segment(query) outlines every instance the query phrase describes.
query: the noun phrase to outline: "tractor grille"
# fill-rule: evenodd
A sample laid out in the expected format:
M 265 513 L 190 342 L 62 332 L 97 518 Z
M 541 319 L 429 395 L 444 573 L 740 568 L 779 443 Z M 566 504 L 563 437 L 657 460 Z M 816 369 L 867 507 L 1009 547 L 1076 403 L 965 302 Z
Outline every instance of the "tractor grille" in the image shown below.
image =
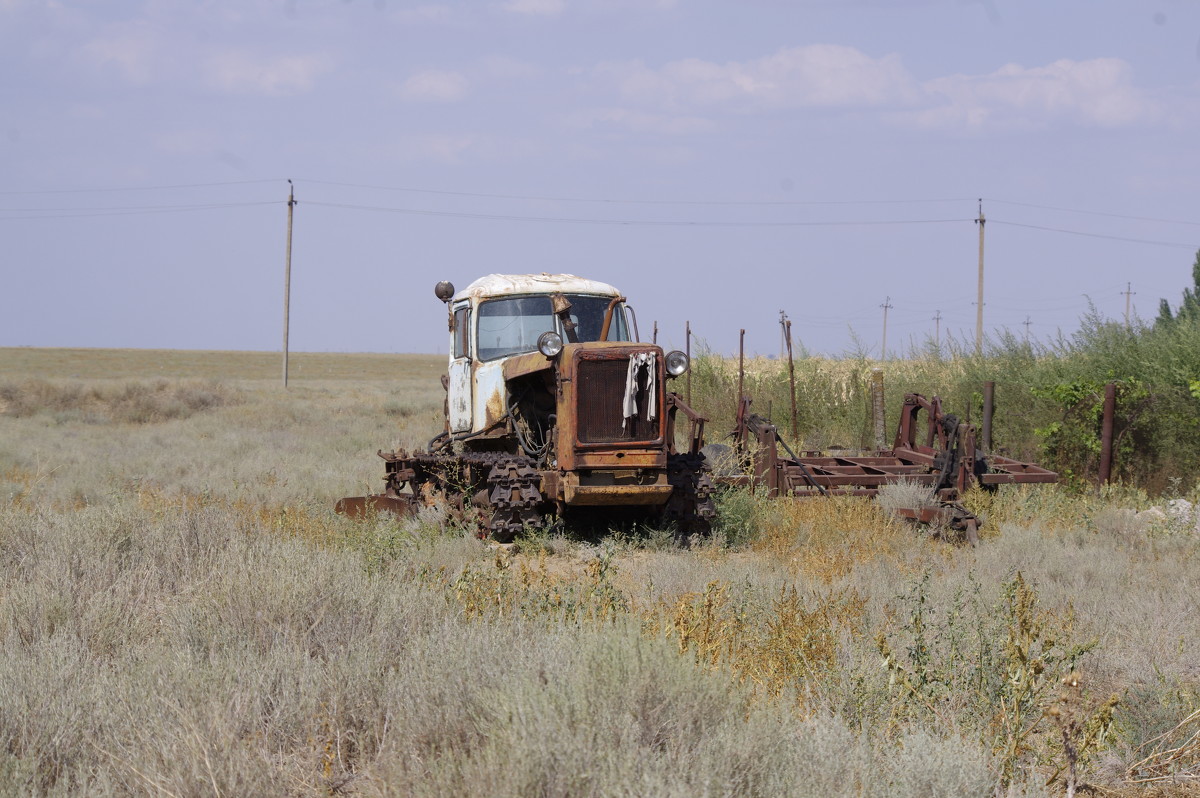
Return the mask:
M 584 359 L 579 362 L 577 387 L 578 405 L 578 438 L 581 443 L 612 443 L 628 441 L 650 441 L 659 438 L 659 420 L 646 419 L 648 396 L 643 386 L 638 395 L 638 414 L 627 420 L 623 427 L 622 407 L 629 364 L 628 356 L 615 359 Z M 661 397 L 657 406 L 660 416 L 663 411 Z

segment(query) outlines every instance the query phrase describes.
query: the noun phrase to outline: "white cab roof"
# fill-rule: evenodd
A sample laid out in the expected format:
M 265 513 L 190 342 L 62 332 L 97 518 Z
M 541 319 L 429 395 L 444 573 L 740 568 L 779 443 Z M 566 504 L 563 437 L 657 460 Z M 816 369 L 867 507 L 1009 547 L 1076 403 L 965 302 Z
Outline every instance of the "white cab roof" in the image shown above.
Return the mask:
M 464 289 L 457 292 L 451 301 L 456 302 L 470 298 L 481 299 L 511 295 L 561 293 L 609 296 L 619 296 L 620 292 L 611 285 L 568 274 L 541 274 L 490 274 L 476 280 Z

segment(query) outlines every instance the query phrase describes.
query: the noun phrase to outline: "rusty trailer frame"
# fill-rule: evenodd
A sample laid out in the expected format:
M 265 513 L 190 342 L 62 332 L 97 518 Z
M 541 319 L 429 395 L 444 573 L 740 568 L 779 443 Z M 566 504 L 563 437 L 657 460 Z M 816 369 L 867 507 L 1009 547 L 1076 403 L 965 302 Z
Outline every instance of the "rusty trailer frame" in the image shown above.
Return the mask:
M 902 482 L 929 488 L 929 498 L 920 506 L 895 508 L 901 517 L 963 531 L 974 543 L 979 521 L 958 502 L 974 485 L 992 489 L 1004 484 L 1055 483 L 1059 475 L 1037 465 L 982 451 L 978 445 L 975 427 L 943 411 L 940 397 L 928 398 L 916 393 L 906 395 L 892 449 L 855 453 L 805 451 L 798 455 L 789 449 L 769 420 L 749 412 L 750 400 L 744 397 L 739 404 L 735 441 L 742 462 L 749 462 L 749 474 L 717 477 L 721 483 L 763 488 L 769 497 L 875 496 L 883 486 Z M 758 443 L 750 453 L 749 440 Z M 924 414 L 923 429 L 919 419 Z

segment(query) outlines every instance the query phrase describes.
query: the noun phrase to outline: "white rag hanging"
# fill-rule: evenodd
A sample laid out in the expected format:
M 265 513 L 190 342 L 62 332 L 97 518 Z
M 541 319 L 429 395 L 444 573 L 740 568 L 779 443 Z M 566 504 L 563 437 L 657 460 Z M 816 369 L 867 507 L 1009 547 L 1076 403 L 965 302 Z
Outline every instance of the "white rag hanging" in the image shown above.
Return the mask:
M 637 415 L 638 376 L 641 370 L 646 368 L 646 389 L 648 394 L 647 409 L 648 420 L 654 421 L 657 415 L 656 366 L 656 354 L 653 352 L 631 353 L 627 376 L 627 382 L 623 402 L 623 416 L 622 427 L 624 428 L 628 419 Z

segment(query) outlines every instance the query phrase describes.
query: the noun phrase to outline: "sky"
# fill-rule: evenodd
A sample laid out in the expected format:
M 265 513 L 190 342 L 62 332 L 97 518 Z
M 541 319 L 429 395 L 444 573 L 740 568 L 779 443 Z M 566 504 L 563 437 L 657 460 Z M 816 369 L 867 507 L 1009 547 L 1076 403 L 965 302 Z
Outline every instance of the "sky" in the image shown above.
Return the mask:
M 447 279 L 460 288 L 486 273 L 566 272 L 614 284 L 635 307 L 643 338 L 682 349 L 688 321 L 700 347 L 732 354 L 743 328 L 750 353 L 779 354 L 781 311 L 804 352 L 881 354 L 886 304 L 888 354 L 899 354 L 938 335 L 974 341 L 980 212 L 984 213 L 984 328 L 1043 341 L 1075 332 L 1088 309 L 1123 321 L 1127 298 L 1135 317 L 1154 319 L 1161 297 L 1178 303 L 1200 243 L 1200 4 L 1192 0 L 574 0 L 158 0 L 99 2 L 0 0 L 0 346 L 277 350 L 282 349 L 289 179 L 294 187 L 289 334 L 291 351 L 445 352 L 447 315 L 432 286 Z

